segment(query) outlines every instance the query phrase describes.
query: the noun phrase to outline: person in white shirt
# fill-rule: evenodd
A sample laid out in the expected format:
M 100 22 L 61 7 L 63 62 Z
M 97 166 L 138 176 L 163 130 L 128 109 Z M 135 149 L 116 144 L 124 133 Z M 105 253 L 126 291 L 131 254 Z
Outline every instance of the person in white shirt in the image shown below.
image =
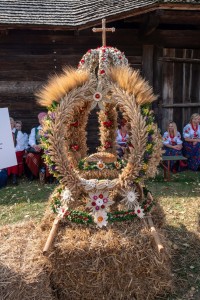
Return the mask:
M 21 131 L 23 133 L 24 137 L 24 148 L 26 151 L 27 147 L 28 149 L 29 137 L 27 133 L 22 131 L 22 121 L 18 120 L 15 121 L 15 126 L 16 130 Z
M 181 139 L 181 135 L 180 132 L 177 131 L 177 126 L 175 122 L 169 122 L 167 130 L 163 135 L 163 146 L 165 151 L 164 155 L 167 156 L 181 156 L 183 155 L 182 150 L 182 145 L 183 143 Z M 170 168 L 175 174 L 180 168 L 178 167 L 185 167 L 188 165 L 183 161 L 170 161 Z
M 184 136 L 183 151 L 184 155 L 188 158 L 188 168 L 194 171 L 197 171 L 200 167 L 200 126 L 199 124 L 200 120 L 200 116 L 197 112 L 191 116 L 190 121 L 183 129 L 183 138 Z
M 119 157 L 122 157 L 124 155 L 126 147 L 127 147 L 127 142 L 129 137 L 127 129 L 127 121 L 124 119 L 123 118 L 120 122 L 119 129 L 117 131 L 117 136 L 116 140 L 117 144 L 117 153 Z
M 23 133 L 15 128 L 15 123 L 13 118 L 10 118 L 11 129 L 12 131 L 13 136 L 13 140 L 15 148 L 16 156 L 18 165 L 7 168 L 8 176 L 12 175 L 12 180 L 13 184 L 17 184 L 17 177 L 22 175 L 24 170 L 23 165 L 23 157 L 25 152 L 24 151 L 24 137 Z
M 47 115 L 48 114 L 44 112 L 40 112 L 38 115 L 38 120 L 40 125 L 32 129 L 29 138 L 29 142 L 30 148 L 26 149 L 28 150 L 26 151 L 31 153 L 28 153 L 26 159 L 26 163 L 28 167 L 31 172 L 32 173 L 30 178 L 31 180 L 35 177 L 36 178 L 38 177 L 40 173 L 43 173 L 45 178 L 50 176 L 48 169 L 45 165 L 43 160 L 42 157 L 43 152 L 40 145 L 40 132 L 42 129 L 42 124 Z

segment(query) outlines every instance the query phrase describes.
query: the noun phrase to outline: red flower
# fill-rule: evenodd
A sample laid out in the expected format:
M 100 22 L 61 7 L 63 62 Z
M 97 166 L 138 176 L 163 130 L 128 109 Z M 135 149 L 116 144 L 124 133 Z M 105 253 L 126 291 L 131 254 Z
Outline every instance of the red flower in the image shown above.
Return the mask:
M 105 70 L 100 70 L 100 72 L 98 72 L 102 75 L 105 74 Z
M 79 145 L 75 144 L 73 145 L 71 145 L 71 149 L 74 151 L 78 151 L 79 149 Z
M 77 127 L 78 127 L 79 124 L 78 121 L 74 121 L 76 122 L 72 122 L 70 125 L 70 126 Z
M 112 144 L 108 141 L 106 141 L 104 147 L 106 149 L 113 147 L 112 146 Z
M 103 125 L 106 127 L 111 127 L 113 122 L 111 121 L 106 121 L 102 123 L 104 124 Z
M 81 59 L 81 63 L 84 64 L 85 62 L 85 60 L 83 59 Z
M 120 59 L 122 59 L 122 56 L 117 57 Z

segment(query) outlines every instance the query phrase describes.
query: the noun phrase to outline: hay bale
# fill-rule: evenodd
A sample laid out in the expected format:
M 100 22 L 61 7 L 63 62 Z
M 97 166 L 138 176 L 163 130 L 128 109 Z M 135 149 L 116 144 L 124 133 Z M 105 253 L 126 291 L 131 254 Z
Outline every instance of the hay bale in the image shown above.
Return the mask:
M 38 269 L 38 264 L 32 262 L 32 268 L 30 268 L 30 264 L 27 264 L 28 256 L 31 256 L 31 248 L 28 254 L 26 251 L 27 245 L 31 242 L 37 242 L 37 235 L 35 226 L 31 221 L 10 226 L 5 226 L 0 229 L 0 238 L 1 242 L 0 253 L 0 299 L 13 300 L 51 300 L 55 299 L 53 296 L 48 274 L 43 267 Z
M 13 226 L 4 226 L 0 231 L 2 244 L 0 250 L 0 260 L 1 264 L 0 275 L 0 299 L 17 300 L 71 300 L 75 299 L 88 300 L 96 298 L 109 300 L 114 299 L 135 299 L 140 300 L 147 299 L 151 300 L 170 291 L 172 285 L 167 243 L 160 230 L 161 239 L 165 249 L 165 256 L 159 256 L 154 243 L 153 237 L 141 221 L 115 223 L 100 231 L 94 225 L 89 227 L 73 224 L 61 225 L 58 235 L 48 257 L 42 256 L 42 250 L 50 230 L 54 217 L 47 212 L 41 225 L 37 227 L 31 222 Z
M 61 226 L 49 258 L 51 265 L 51 283 L 57 291 L 57 296 L 59 300 L 76 299 L 107 299 L 135 299 L 139 300 L 148 299 L 155 299 L 156 296 L 163 295 L 171 289 L 172 285 L 169 259 L 167 255 L 167 244 L 161 235 L 162 242 L 165 247 L 165 255 L 161 257 L 156 250 L 152 236 L 141 221 L 139 220 L 132 222 L 125 222 L 119 223 L 102 230 L 96 229 L 94 226 L 86 227 L 78 225 L 67 224 L 67 226 Z M 46 220 L 43 224 L 45 232 L 48 228 Z

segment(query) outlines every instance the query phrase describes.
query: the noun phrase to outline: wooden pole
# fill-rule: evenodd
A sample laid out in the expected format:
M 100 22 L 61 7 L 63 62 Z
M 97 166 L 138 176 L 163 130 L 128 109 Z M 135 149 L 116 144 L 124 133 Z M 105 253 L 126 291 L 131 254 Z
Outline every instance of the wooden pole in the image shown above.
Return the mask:
M 164 247 L 161 242 L 160 239 L 158 232 L 157 232 L 151 216 L 148 216 L 147 218 L 150 229 L 151 232 L 154 238 L 157 248 L 159 253 L 163 253 L 164 249 Z M 148 198 L 152 201 L 153 201 L 153 198 L 150 192 L 148 192 L 147 197 Z
M 44 247 L 43 250 L 43 255 L 47 255 L 48 252 L 52 245 L 57 234 L 58 229 L 60 221 L 59 217 L 58 219 L 57 217 L 54 221 L 50 232 Z
M 147 218 L 150 228 L 150 230 L 154 238 L 157 248 L 159 253 L 162 253 L 164 249 L 164 248 L 161 242 L 158 234 L 154 225 L 152 218 L 149 215 Z

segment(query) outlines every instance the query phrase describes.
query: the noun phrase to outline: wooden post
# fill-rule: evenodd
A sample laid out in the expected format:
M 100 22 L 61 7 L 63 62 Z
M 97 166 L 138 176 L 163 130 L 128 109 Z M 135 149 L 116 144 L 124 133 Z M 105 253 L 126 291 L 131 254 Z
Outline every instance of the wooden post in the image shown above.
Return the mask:
M 152 218 L 150 216 L 147 218 L 150 228 L 150 230 L 154 238 L 157 248 L 159 253 L 162 253 L 164 249 L 164 248 L 161 242 L 158 234 L 154 225 Z
M 154 238 L 157 248 L 159 253 L 163 253 L 164 249 L 164 248 L 161 242 L 159 237 L 158 232 L 157 232 L 152 219 L 151 216 L 148 216 L 147 218 L 150 229 L 151 232 Z M 151 199 L 152 202 L 153 200 L 151 193 L 148 192 L 147 197 L 147 198 Z
M 58 229 L 60 221 L 59 217 L 58 219 L 57 217 L 54 221 L 50 232 L 44 247 L 43 250 L 43 255 L 47 255 L 48 252 L 52 245 L 55 238 L 57 234 Z
M 153 60 L 154 46 L 152 45 L 143 45 L 142 65 L 142 73 L 145 78 L 149 83 L 152 87 L 153 83 L 153 68 L 154 68 L 153 64 Z

